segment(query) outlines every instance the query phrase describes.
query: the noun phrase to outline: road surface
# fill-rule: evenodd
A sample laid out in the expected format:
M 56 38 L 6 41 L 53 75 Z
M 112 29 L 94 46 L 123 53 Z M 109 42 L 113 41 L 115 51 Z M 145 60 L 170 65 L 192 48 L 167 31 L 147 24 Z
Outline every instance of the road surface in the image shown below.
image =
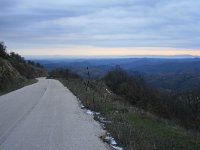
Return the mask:
M 87 115 L 80 108 L 77 100 L 75 96 L 57 80 L 55 80 L 40 78 L 38 83 L 28 86 L 5 95 L 0 97 L 0 150 L 107 150 L 108 148 L 106 144 L 102 142 L 99 137 L 105 132 L 100 128 L 98 123 L 93 120 L 92 116 Z

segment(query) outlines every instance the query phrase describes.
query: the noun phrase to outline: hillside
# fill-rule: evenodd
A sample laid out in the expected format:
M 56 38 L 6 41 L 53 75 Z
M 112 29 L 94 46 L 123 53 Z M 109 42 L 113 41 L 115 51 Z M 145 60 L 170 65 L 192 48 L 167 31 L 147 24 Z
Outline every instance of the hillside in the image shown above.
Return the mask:
M 13 52 L 11 53 L 7 53 L 6 48 L 3 43 L 0 43 L 0 95 L 4 93 L 21 87 L 31 83 L 35 82 L 34 78 L 40 77 L 42 76 L 46 76 L 47 74 L 44 70 L 40 64 L 37 64 L 31 61 L 27 61 L 22 57 L 20 55 Z

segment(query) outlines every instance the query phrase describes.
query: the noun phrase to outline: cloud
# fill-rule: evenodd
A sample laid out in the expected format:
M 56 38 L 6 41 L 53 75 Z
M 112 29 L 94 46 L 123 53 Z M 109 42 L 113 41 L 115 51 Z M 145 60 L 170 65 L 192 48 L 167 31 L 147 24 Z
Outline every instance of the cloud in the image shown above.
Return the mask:
M 200 45 L 199 41 L 200 33 L 200 14 L 199 10 L 200 6 L 200 2 L 195 0 L 182 0 L 178 1 L 170 0 L 117 0 L 89 0 L 71 1 L 59 0 L 55 1 L 45 0 L 42 1 L 38 0 L 30 1 L 20 0 L 16 1 L 12 0 L 2 0 L 2 5 L 3 9 L 0 10 L 0 40 L 4 40 L 8 43 L 8 47 L 15 48 L 15 47 L 20 48 L 35 49 L 43 47 L 65 47 L 75 45 L 83 45 L 103 47 L 161 47 L 184 48 L 199 49 Z

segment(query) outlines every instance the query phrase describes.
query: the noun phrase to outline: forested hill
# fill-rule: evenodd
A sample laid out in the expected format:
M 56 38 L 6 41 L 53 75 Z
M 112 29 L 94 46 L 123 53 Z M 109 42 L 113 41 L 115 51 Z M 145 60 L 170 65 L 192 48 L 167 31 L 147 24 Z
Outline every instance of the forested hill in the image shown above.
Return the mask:
M 15 89 L 23 86 L 29 84 L 34 81 L 33 79 L 37 77 L 46 76 L 46 73 L 41 65 L 32 61 L 28 61 L 26 60 L 18 54 L 13 52 L 9 53 L 8 54 L 7 49 L 3 42 L 0 42 L 0 94 L 1 94 L 7 91 L 13 90 Z

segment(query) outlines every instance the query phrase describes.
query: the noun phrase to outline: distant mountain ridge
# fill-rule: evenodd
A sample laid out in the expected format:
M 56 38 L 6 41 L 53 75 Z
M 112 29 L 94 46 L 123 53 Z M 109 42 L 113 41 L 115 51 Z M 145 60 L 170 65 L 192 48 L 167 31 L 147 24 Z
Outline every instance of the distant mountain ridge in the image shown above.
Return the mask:
M 62 59 L 112 59 L 112 58 L 116 59 L 131 58 L 159 58 L 174 59 L 178 59 L 178 58 L 182 59 L 186 58 L 184 59 L 191 58 L 200 58 L 200 56 L 198 55 L 192 55 L 186 54 L 184 55 L 85 55 L 81 56 L 77 55 L 25 55 L 23 56 L 27 59 L 36 60 L 44 59 L 47 60 L 51 59 L 55 60 Z

